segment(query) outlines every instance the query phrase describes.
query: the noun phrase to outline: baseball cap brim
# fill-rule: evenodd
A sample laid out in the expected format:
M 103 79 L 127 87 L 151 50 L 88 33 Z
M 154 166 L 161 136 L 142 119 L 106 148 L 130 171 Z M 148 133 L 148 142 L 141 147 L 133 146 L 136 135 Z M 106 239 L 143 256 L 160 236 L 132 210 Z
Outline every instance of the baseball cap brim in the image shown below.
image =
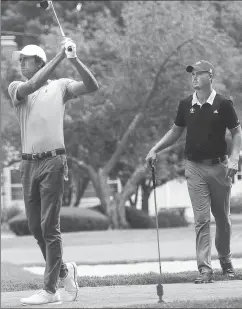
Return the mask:
M 46 61 L 46 56 L 44 55 L 39 55 L 39 54 L 35 52 L 37 51 L 28 50 L 30 51 L 26 50 L 25 51 L 21 50 L 22 51 L 14 51 L 12 54 L 12 60 L 15 61 L 19 61 L 21 56 L 39 56 L 45 63 Z
M 32 54 L 34 53 L 24 53 L 21 51 L 14 51 L 12 55 L 12 59 L 15 61 L 19 61 L 21 56 L 21 55 L 26 56 L 35 56 L 36 54 L 37 53 Z
M 186 71 L 190 73 L 193 71 L 194 67 L 190 65 L 186 67 Z
M 190 73 L 194 70 L 199 71 L 208 71 L 209 73 L 209 70 L 207 70 L 203 68 L 202 68 L 199 66 L 195 66 L 189 65 L 188 67 L 187 65 L 186 71 Z
M 22 53 L 19 51 L 14 51 L 12 54 L 12 60 L 15 61 L 19 61 L 20 59 L 20 57 Z

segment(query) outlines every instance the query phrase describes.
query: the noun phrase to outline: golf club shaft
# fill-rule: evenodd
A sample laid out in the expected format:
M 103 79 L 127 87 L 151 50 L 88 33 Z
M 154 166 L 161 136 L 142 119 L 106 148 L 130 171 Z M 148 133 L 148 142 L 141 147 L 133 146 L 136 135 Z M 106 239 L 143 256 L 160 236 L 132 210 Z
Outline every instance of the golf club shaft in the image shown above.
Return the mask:
M 159 233 L 158 216 L 157 206 L 156 191 L 156 187 L 155 170 L 154 165 L 150 166 L 152 167 L 152 173 L 153 183 L 154 199 L 155 206 L 156 220 L 156 227 L 157 237 L 158 249 L 159 263 L 160 277 L 162 273 L 161 270 L 161 265 L 160 248 Z
M 62 36 L 65 37 L 65 35 L 61 25 L 58 18 L 54 8 L 54 6 L 51 0 L 50 2 L 51 6 L 56 19 L 59 26 L 60 30 Z
M 59 26 L 59 27 L 62 37 L 65 37 L 65 35 L 61 25 L 58 18 L 54 8 L 54 6 L 51 0 L 50 2 L 51 6 L 56 19 Z M 71 47 L 70 47 L 68 47 L 68 51 L 70 51 L 71 53 L 72 49 Z

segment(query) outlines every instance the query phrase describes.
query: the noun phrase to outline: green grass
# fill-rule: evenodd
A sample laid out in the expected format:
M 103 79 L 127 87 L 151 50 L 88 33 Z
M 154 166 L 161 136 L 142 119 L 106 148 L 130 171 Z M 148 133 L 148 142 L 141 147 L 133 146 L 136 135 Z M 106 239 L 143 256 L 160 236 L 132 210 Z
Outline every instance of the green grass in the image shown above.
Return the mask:
M 178 301 L 166 303 L 148 304 L 138 305 L 126 306 L 122 308 L 242 308 L 242 297 L 239 298 L 234 298 L 223 300 L 215 300 L 217 299 L 206 301 Z
M 22 267 L 8 263 L 2 263 L 1 268 L 1 288 L 2 292 L 13 291 L 18 291 L 34 289 L 41 289 L 43 285 L 43 276 L 36 275 L 22 269 Z M 155 273 L 151 273 L 147 274 L 127 275 L 119 275 L 100 277 L 92 277 L 88 276 L 78 277 L 78 283 L 80 287 L 112 286 L 119 285 L 143 285 L 156 284 L 159 282 L 160 276 Z M 186 272 L 169 274 L 167 273 L 162 274 L 162 283 L 186 283 L 193 282 L 197 275 L 197 272 Z M 220 281 L 229 280 L 224 276 L 222 275 L 220 271 L 215 272 L 215 281 Z M 237 269 L 235 280 L 242 280 L 242 270 Z

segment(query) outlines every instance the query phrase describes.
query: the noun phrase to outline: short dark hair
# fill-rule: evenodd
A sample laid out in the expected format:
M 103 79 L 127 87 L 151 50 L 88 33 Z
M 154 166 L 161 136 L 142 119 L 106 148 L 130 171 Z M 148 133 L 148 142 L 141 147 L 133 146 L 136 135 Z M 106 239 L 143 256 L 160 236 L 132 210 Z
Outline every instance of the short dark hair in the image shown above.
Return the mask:
M 41 67 L 42 69 L 45 65 L 46 64 L 43 60 L 43 59 L 38 56 L 35 55 L 35 57 L 34 55 L 36 63 L 42 64 L 41 65 L 40 69 Z

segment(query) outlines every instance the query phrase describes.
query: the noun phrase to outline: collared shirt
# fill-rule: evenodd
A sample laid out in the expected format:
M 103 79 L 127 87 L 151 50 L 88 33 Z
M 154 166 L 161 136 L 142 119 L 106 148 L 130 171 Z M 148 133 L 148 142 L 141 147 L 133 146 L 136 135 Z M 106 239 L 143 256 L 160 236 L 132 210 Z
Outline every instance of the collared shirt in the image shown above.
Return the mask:
M 194 160 L 210 159 L 220 157 L 227 154 L 227 145 L 225 139 L 226 128 L 233 129 L 241 125 L 234 108 L 232 101 L 217 93 L 213 90 L 205 103 L 201 105 L 197 98 L 196 93 L 194 93 L 184 100 L 180 101 L 175 121 L 175 126 L 186 127 L 187 129 L 185 152 L 186 158 L 194 158 Z
M 208 102 L 211 106 L 213 103 L 214 99 L 216 95 L 216 91 L 213 89 L 210 95 L 206 101 L 207 104 Z M 197 97 L 196 90 L 193 94 L 192 102 L 192 106 L 196 104 L 200 105 L 201 107 L 202 105 L 199 101 Z
M 19 121 L 21 132 L 22 153 L 38 153 L 53 150 L 59 148 L 65 148 L 64 141 L 63 126 L 63 122 L 65 107 L 65 102 L 73 96 L 69 90 L 70 85 L 73 81 L 72 79 L 62 78 L 57 80 L 49 80 L 40 88 L 38 90 L 19 101 L 16 95 L 18 87 L 23 82 L 19 81 L 14 81 L 9 85 L 8 90 L 10 96 Z

